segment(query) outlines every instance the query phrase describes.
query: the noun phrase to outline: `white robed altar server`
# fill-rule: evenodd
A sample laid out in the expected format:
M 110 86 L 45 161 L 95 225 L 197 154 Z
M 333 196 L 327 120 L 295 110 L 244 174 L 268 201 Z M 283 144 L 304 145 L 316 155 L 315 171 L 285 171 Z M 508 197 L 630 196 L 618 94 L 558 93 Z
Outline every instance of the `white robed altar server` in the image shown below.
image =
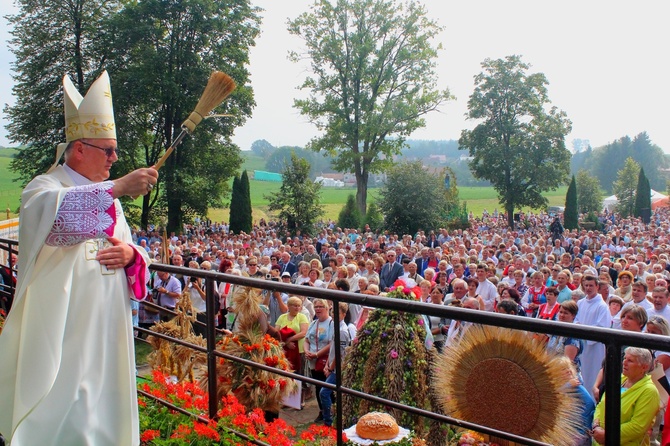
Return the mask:
M 576 323 L 597 327 L 609 328 L 611 319 L 608 306 L 597 292 L 598 287 L 598 283 L 596 278 L 592 276 L 585 276 L 582 280 L 582 286 L 586 294 L 584 298 L 578 301 L 578 311 L 575 320 Z M 581 356 L 581 371 L 584 383 L 584 387 L 590 391 L 593 396 L 593 387 L 601 367 L 606 352 L 604 344 L 594 341 L 585 341 L 585 346 Z
M 116 138 L 109 78 L 105 71 L 92 85 L 84 99 L 66 75 L 64 79 L 66 143 L 58 146 L 56 162 L 49 172 L 32 180 L 23 191 L 20 224 L 18 283 L 14 302 L 0 339 L 0 431 L 12 446 L 74 446 L 139 445 L 139 434 L 130 302 L 131 295 L 142 300 L 148 275 L 146 251 L 131 245 L 131 234 L 118 198 L 124 195 L 135 196 L 147 193 L 158 180 L 155 169 L 139 169 L 115 181 L 108 181 L 110 168 L 117 159 Z M 64 154 L 65 164 L 56 165 Z

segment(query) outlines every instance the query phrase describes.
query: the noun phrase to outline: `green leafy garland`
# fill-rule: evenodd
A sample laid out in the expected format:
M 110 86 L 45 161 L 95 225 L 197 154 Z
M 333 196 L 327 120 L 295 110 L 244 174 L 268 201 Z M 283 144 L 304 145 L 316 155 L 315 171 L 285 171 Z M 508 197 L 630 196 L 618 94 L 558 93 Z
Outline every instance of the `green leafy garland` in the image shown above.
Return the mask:
M 372 312 L 347 353 L 343 373 L 343 385 L 359 391 L 423 409 L 430 409 L 428 380 L 430 375 L 429 365 L 432 354 L 425 347 L 426 330 L 422 315 L 379 309 Z M 345 426 L 354 425 L 362 415 L 374 410 L 391 413 L 400 425 L 411 430 L 419 437 L 423 437 L 425 426 L 421 417 L 344 394 L 343 399 L 343 418 Z M 386 297 L 407 300 L 417 300 L 418 290 L 406 288 L 400 280 Z

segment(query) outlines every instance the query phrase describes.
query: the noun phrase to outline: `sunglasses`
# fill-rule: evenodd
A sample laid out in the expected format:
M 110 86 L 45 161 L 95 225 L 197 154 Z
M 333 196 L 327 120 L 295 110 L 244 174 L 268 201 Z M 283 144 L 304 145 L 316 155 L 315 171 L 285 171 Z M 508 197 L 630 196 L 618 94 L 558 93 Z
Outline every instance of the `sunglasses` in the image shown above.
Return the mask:
M 82 143 L 88 146 L 101 150 L 105 152 L 105 154 L 108 158 L 113 156 L 113 154 L 117 154 L 118 156 L 118 148 L 105 148 L 86 142 L 82 141 Z

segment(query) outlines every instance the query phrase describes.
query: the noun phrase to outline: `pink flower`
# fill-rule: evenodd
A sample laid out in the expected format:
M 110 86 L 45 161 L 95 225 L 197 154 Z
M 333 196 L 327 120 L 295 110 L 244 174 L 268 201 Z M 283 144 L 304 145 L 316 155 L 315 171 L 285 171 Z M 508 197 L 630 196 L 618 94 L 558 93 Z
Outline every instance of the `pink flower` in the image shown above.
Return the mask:
M 424 324 L 424 322 L 423 317 L 419 316 L 418 320 L 418 324 L 423 326 Z
M 391 350 L 390 355 L 390 357 L 394 359 L 398 358 L 398 354 L 396 350 Z

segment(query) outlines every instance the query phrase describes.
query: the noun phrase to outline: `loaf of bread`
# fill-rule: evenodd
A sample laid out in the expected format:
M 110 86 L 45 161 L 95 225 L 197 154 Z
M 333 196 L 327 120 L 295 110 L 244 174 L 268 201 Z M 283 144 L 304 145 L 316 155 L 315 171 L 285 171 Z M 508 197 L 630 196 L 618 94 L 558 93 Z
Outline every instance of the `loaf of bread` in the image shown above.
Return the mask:
M 361 417 L 356 425 L 356 433 L 360 438 L 374 440 L 389 440 L 395 438 L 399 432 L 398 424 L 392 416 L 388 414 L 379 412 L 371 412 Z

